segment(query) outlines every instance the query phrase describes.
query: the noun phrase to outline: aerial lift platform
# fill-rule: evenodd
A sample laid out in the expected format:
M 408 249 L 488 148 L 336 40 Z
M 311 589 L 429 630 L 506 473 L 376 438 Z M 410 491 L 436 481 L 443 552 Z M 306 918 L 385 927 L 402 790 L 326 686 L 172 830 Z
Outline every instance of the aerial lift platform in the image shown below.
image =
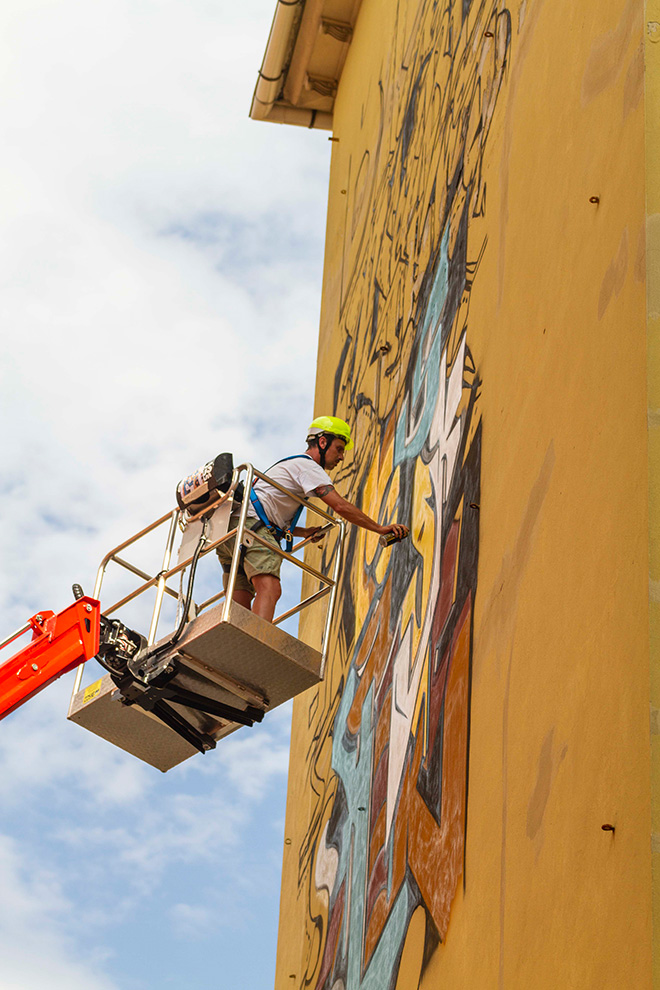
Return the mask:
M 344 522 L 305 499 L 299 498 L 247 463 L 234 469 L 231 456 L 224 453 L 178 485 L 176 507 L 106 554 L 99 566 L 93 596 L 88 598 L 74 585 L 75 603 L 57 615 L 43 611 L 0 644 L 0 649 L 31 628 L 32 642 L 0 666 L 0 720 L 62 674 L 77 667 L 68 718 L 163 772 L 198 752 L 206 752 L 238 728 L 260 722 L 267 712 L 321 681 L 323 676 L 335 607 L 345 528 Z M 327 574 L 293 555 L 311 541 L 311 537 L 278 554 L 315 579 L 319 589 L 269 623 L 232 600 L 243 548 L 258 543 L 274 549 L 261 535 L 246 528 L 248 498 L 244 497 L 257 477 L 267 481 L 324 520 L 324 530 L 337 532 Z M 198 559 L 236 537 L 226 589 L 198 604 L 193 599 Z M 321 653 L 278 627 L 288 618 L 327 596 L 327 607 Z M 161 570 L 152 575 L 119 555 L 167 524 L 167 532 Z M 102 611 L 100 601 L 105 573 L 112 562 L 140 579 L 137 587 Z M 150 591 L 156 594 L 147 637 L 127 627 L 117 615 L 128 603 Z M 177 629 L 158 639 L 159 620 L 165 594 L 178 599 Z M 94 656 L 107 673 L 83 689 L 83 664 Z M 182 533 L 177 562 L 172 564 L 178 533 Z M 179 574 L 182 584 L 177 591 L 167 582 Z M 240 506 L 238 521 L 230 530 L 230 518 Z

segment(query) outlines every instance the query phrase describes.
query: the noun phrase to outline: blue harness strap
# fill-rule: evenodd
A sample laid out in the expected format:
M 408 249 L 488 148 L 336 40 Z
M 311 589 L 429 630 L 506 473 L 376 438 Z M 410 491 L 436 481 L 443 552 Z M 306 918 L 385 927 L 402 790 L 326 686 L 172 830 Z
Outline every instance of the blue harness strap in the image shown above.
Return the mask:
M 296 527 L 304 507 L 300 504 L 286 530 L 277 526 L 269 520 L 258 497 L 252 487 L 250 494 L 250 500 L 255 510 L 260 521 L 275 538 L 281 546 L 284 539 L 285 545 L 283 548 L 286 552 L 290 552 L 293 545 L 293 531 Z M 306 454 L 300 454 L 290 456 L 282 459 L 271 466 L 273 467 L 280 463 L 291 460 L 310 456 Z

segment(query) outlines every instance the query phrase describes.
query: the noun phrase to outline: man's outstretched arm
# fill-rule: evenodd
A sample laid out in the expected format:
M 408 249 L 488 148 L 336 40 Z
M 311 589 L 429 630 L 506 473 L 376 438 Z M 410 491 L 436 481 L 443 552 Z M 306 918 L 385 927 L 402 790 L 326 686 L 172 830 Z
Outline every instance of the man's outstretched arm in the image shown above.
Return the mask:
M 392 533 L 401 539 L 407 536 L 409 531 L 406 526 L 399 523 L 382 526 L 353 504 L 338 494 L 334 488 L 330 485 L 318 487 L 313 494 L 318 497 L 344 519 L 349 522 L 381 535 Z

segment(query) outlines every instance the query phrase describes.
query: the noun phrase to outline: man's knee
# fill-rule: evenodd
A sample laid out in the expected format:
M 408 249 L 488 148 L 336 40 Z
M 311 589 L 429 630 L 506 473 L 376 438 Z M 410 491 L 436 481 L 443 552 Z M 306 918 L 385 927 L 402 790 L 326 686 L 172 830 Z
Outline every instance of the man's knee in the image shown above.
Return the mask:
M 274 575 L 268 574 L 258 574 L 253 576 L 251 580 L 257 594 L 263 593 L 276 602 L 281 597 L 282 591 L 280 579 Z

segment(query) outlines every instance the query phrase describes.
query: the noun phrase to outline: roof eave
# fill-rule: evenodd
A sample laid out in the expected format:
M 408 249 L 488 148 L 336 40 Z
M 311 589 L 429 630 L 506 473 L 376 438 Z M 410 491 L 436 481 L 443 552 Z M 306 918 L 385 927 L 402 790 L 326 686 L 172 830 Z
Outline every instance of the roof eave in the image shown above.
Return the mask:
M 334 102 L 361 0 L 298 0 L 294 3 L 278 0 L 267 45 L 253 97 L 250 113 L 252 119 L 332 130 Z

